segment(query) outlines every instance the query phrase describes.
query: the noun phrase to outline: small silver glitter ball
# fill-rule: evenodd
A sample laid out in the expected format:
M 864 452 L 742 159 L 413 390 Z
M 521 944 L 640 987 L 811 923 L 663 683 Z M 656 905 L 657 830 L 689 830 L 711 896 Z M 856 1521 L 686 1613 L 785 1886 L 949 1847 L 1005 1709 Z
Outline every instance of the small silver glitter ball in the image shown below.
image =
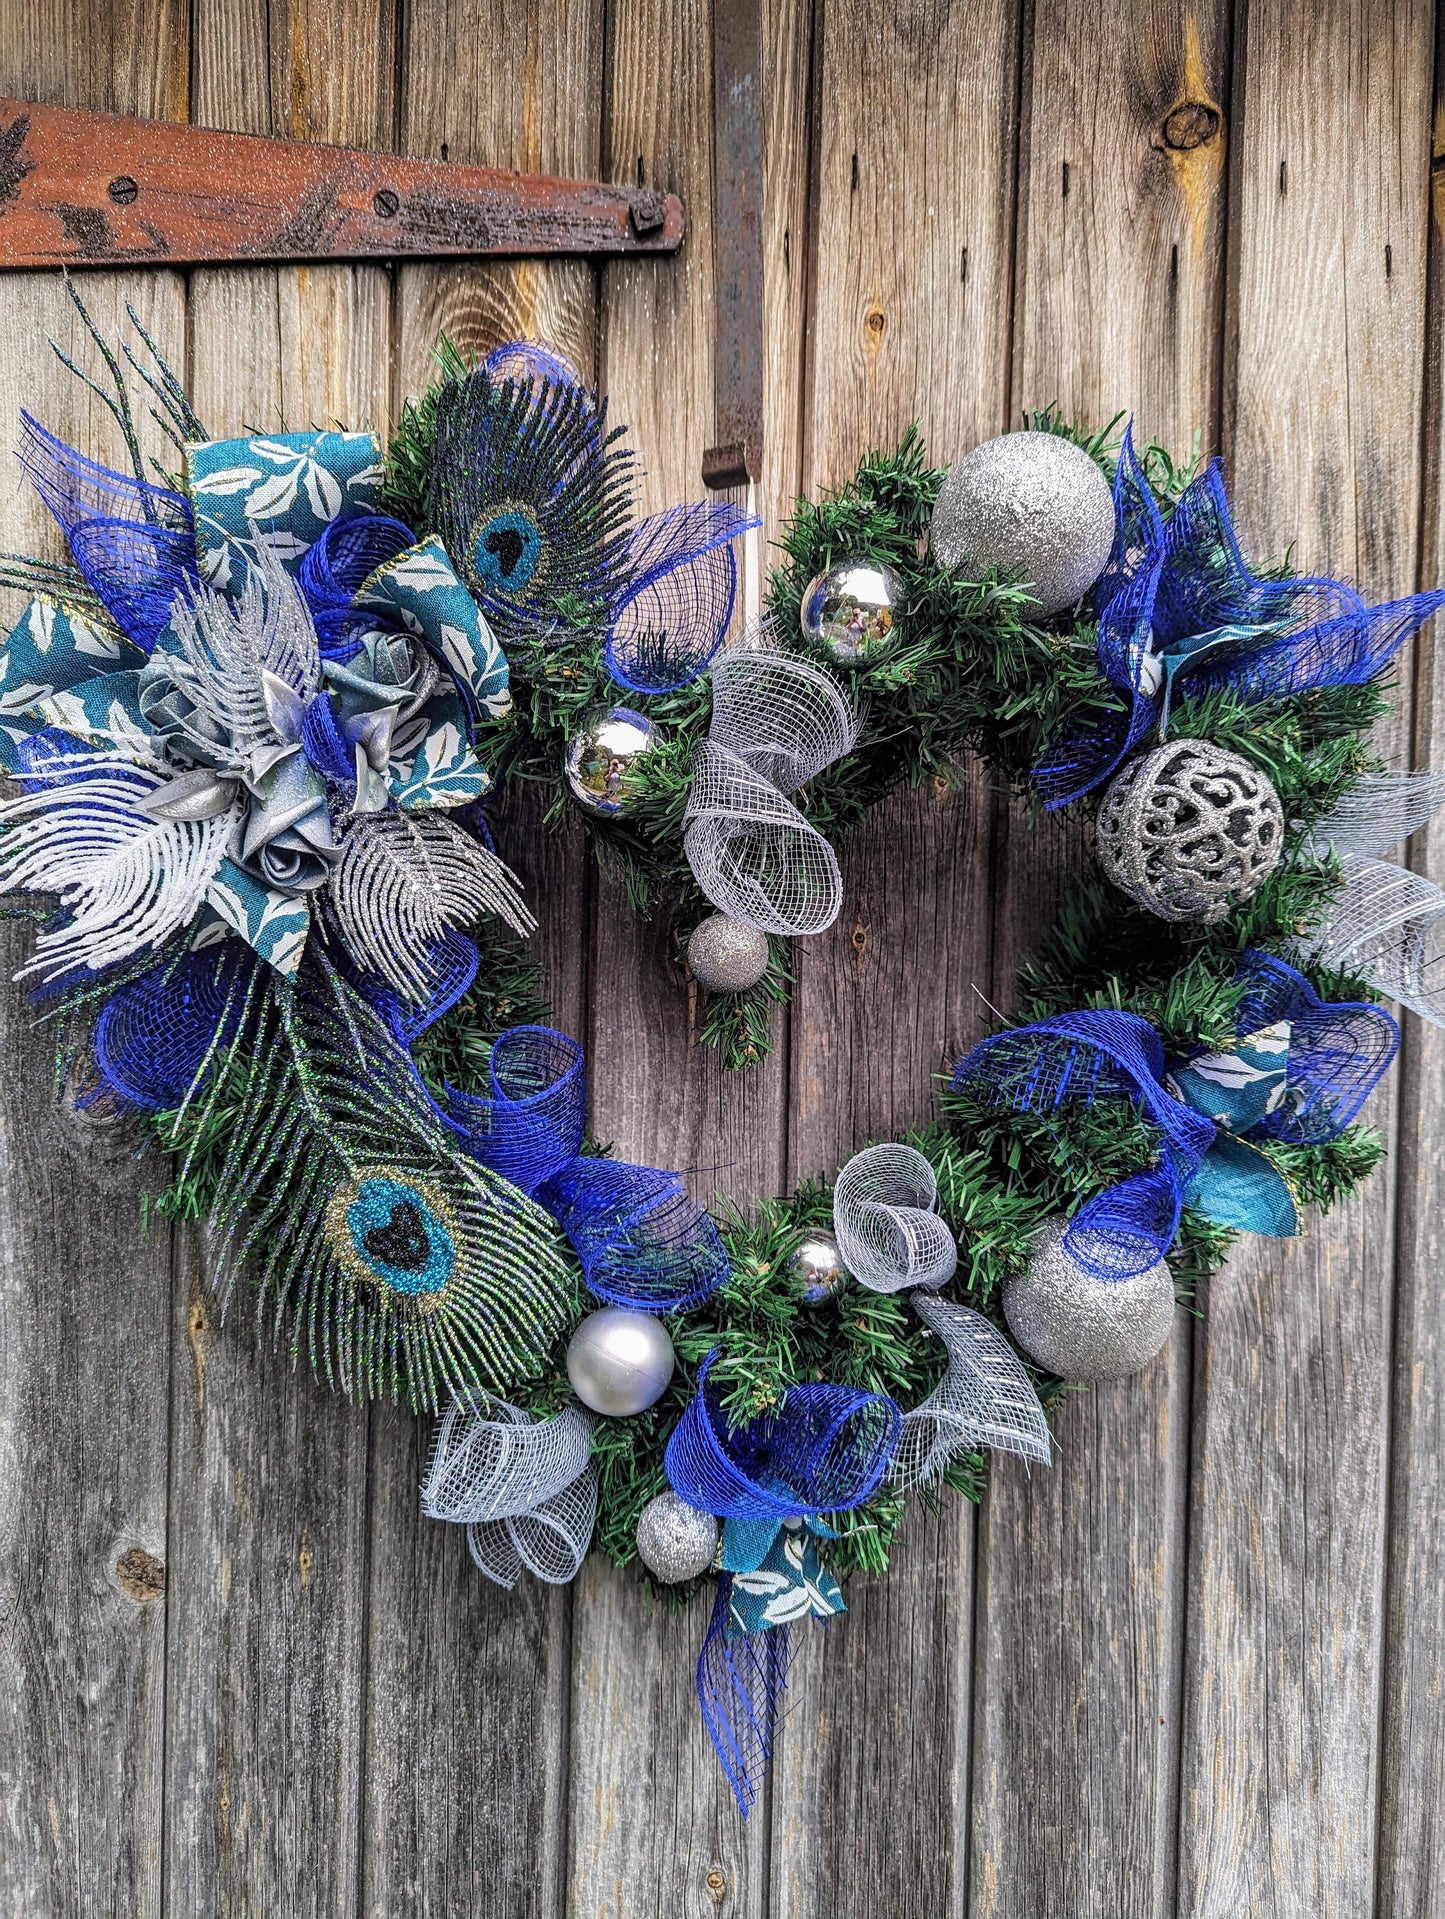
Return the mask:
M 638 1519 L 635 1539 L 641 1560 L 659 1581 L 670 1585 L 699 1576 L 713 1564 L 719 1539 L 718 1519 L 691 1506 L 673 1491 L 665 1491 L 648 1502 Z
M 827 1228 L 808 1228 L 788 1256 L 784 1270 L 790 1290 L 803 1304 L 818 1305 L 835 1296 L 851 1276 L 844 1262 L 834 1233 Z
M 1027 1269 L 1005 1282 L 1002 1299 L 1005 1316 L 1018 1344 L 1038 1365 L 1070 1382 L 1085 1383 L 1123 1378 L 1147 1365 L 1166 1343 L 1172 1323 L 1175 1303 L 1173 1281 L 1167 1264 L 1161 1260 L 1136 1277 L 1118 1282 L 1098 1279 L 1078 1265 L 1062 1245 L 1068 1221 L 1061 1218 L 1050 1221 L 1037 1238 Z
M 893 641 L 897 610 L 903 598 L 903 583 L 893 568 L 856 557 L 843 561 L 816 576 L 804 591 L 799 615 L 804 636 L 825 646 L 834 660 L 843 666 L 859 666 L 875 660 L 888 650 Z
M 567 1372 L 574 1392 L 588 1409 L 608 1417 L 627 1417 L 651 1407 L 665 1392 L 674 1371 L 675 1355 L 667 1329 L 655 1315 L 610 1306 L 589 1315 L 577 1326 L 567 1349 Z
M 1224 918 L 1234 906 L 1252 896 L 1280 861 L 1284 848 L 1284 818 L 1280 800 L 1268 778 L 1244 759 L 1201 740 L 1175 740 L 1131 761 L 1108 787 L 1095 823 L 1096 849 L 1101 868 L 1113 883 L 1153 914 L 1168 921 L 1209 924 Z
M 1097 580 L 1109 558 L 1114 539 L 1115 519 L 1111 488 L 1096 462 L 1078 446 L 1054 433 L 1029 431 L 1004 434 L 980 445 L 952 466 L 938 494 L 931 523 L 931 551 L 940 566 L 979 577 L 991 567 L 1021 575 L 1031 590 L 1032 609 L 1047 617 L 1077 602 Z
M 687 950 L 688 964 L 695 978 L 711 993 L 728 993 L 746 991 L 762 980 L 769 963 L 769 943 L 765 933 L 723 913 L 716 913 L 703 920 L 690 935 Z
M 596 706 L 583 714 L 579 730 L 568 743 L 564 767 L 566 782 L 575 799 L 585 810 L 600 816 L 615 816 L 625 811 L 624 781 L 656 742 L 656 730 L 646 717 L 632 708 Z

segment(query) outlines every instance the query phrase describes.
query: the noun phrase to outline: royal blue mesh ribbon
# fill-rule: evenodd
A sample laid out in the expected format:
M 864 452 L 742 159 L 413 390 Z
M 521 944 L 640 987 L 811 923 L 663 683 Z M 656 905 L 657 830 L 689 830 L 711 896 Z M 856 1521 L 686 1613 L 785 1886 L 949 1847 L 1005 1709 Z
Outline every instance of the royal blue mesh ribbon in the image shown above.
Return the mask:
M 98 1082 L 78 1103 L 87 1107 L 114 1106 L 147 1112 L 171 1111 L 183 1105 L 211 1064 L 240 1036 L 257 961 L 251 948 L 235 940 L 187 954 L 177 962 L 151 970 L 115 988 L 99 1014 L 92 1042 Z
M 374 571 L 415 544 L 415 535 L 403 523 L 376 513 L 332 521 L 302 559 L 295 579 L 313 619 L 323 656 L 343 661 L 353 658 L 361 646 L 360 634 L 376 623 L 377 614 L 357 609 L 353 599 Z
M 180 493 L 104 467 L 66 446 L 23 411 L 20 463 L 65 534 L 77 567 L 124 634 L 147 654 L 166 625 L 176 593 L 199 583 L 194 521 L 189 501 Z
M 705 671 L 723 643 L 736 599 L 736 562 L 730 542 L 760 523 L 727 502 L 708 501 L 675 507 L 646 519 L 633 529 L 626 551 L 626 587 L 614 606 L 605 643 L 605 660 L 612 678 L 630 690 L 650 694 L 678 690 Z
M 786 1686 L 791 1654 L 790 1631 L 786 1625 L 742 1637 L 729 1637 L 731 1578 L 726 1575 L 720 1581 L 710 1623 L 697 1664 L 696 1686 L 703 1719 L 741 1814 L 745 1819 L 756 1799 L 775 1747 L 780 1698 Z
M 1218 463 L 1213 463 L 1184 490 L 1166 525 L 1126 429 L 1115 477 L 1116 540 L 1109 562 L 1094 589 L 1100 671 L 1120 698 L 1115 710 L 1068 724 L 1046 747 L 1033 777 L 1048 809 L 1060 807 L 1101 783 L 1154 729 L 1167 727 L 1170 701 L 1223 689 L 1250 703 L 1373 678 L 1414 631 L 1445 603 L 1445 592 L 1435 590 L 1371 608 L 1343 581 L 1317 576 L 1265 580 L 1249 572 L 1235 535 Z
M 670 1485 L 688 1504 L 724 1519 L 764 1522 L 773 1529 L 786 1520 L 852 1509 L 865 1501 L 877 1488 L 889 1468 L 899 1435 L 902 1412 L 889 1396 L 826 1383 L 802 1382 L 789 1387 L 779 1407 L 742 1426 L 730 1427 L 708 1378 L 717 1350 L 702 1362 L 696 1394 L 669 1439 L 664 1464 Z
M 1388 1013 L 1365 1003 L 1323 1003 L 1302 976 L 1279 959 L 1251 950 L 1242 956 L 1235 978 L 1242 991 L 1233 1050 L 1167 1063 L 1158 1033 L 1137 1015 L 1111 1010 L 1085 1010 L 1016 1028 L 983 1041 L 956 1067 L 951 1085 L 994 1108 L 1050 1118 L 1067 1105 L 1116 1095 L 1130 1099 L 1158 1133 L 1156 1164 L 1089 1199 L 1073 1218 L 1063 1242 L 1076 1262 L 1100 1279 L 1123 1280 L 1148 1270 L 1172 1245 L 1186 1200 L 1222 1224 L 1271 1234 L 1297 1231 L 1296 1206 L 1285 1182 L 1253 1142 L 1271 1139 L 1316 1144 L 1336 1136 L 1352 1119 L 1394 1056 L 1399 1032 Z
M 705 1208 L 690 1198 L 678 1174 L 582 1154 L 585 1125 L 585 1069 L 582 1048 L 567 1036 L 545 1026 L 523 1025 L 507 1030 L 493 1044 L 490 1062 L 491 1095 L 479 1096 L 446 1086 L 447 1110 L 470 1152 L 552 1213 L 576 1250 L 589 1290 L 608 1303 L 653 1312 L 686 1311 L 714 1293 L 730 1273 L 730 1262 L 717 1225 Z

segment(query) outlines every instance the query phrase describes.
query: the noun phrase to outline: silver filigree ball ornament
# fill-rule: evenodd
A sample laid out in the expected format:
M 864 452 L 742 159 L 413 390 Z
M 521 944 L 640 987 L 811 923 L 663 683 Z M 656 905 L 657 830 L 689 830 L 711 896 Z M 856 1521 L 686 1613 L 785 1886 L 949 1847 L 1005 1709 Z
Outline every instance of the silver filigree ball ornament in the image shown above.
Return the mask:
M 1284 849 L 1284 818 L 1280 801 L 1269 779 L 1245 759 L 1202 740 L 1175 740 L 1131 761 L 1108 787 L 1096 820 L 1096 849 L 1101 869 L 1114 884 L 1149 911 L 1166 921 L 1211 924 L 1253 895 L 1279 863 Z
M 670 1489 L 652 1498 L 643 1509 L 636 1526 L 636 1547 L 645 1566 L 661 1583 L 674 1584 L 696 1577 L 707 1571 L 715 1559 L 720 1533 L 717 1518 L 693 1507 Z
M 827 1228 L 814 1227 L 806 1230 L 787 1257 L 784 1270 L 789 1290 L 805 1305 L 819 1305 L 834 1297 L 851 1277 L 843 1258 L 835 1234 Z
M 849 558 L 817 575 L 804 590 L 800 608 L 800 627 L 807 638 L 825 647 L 834 661 L 842 666 L 860 666 L 871 663 L 887 652 L 894 642 L 897 613 L 903 597 L 903 583 L 891 567 L 861 558 Z
M 565 781 L 574 798 L 586 811 L 609 818 L 625 811 L 624 782 L 657 741 L 656 729 L 644 715 L 626 706 L 596 706 L 583 713 L 578 731 L 568 743 L 564 764 Z
M 675 1354 L 667 1329 L 655 1315 L 610 1306 L 586 1316 L 577 1327 L 567 1348 L 567 1372 L 574 1393 L 589 1410 L 608 1417 L 629 1417 L 652 1406 L 666 1390 L 674 1372 Z
M 1168 1264 L 1161 1260 L 1136 1277 L 1116 1282 L 1095 1277 L 1076 1262 L 1063 1244 L 1068 1221 L 1059 1218 L 1049 1221 L 1037 1237 L 1027 1268 L 1005 1282 L 1002 1297 L 1003 1311 L 1017 1344 L 1041 1367 L 1074 1384 L 1120 1379 L 1146 1366 L 1167 1342 L 1176 1302 Z
M 770 955 L 768 939 L 764 932 L 724 913 L 716 913 L 703 920 L 693 931 L 688 941 L 687 958 L 690 971 L 704 988 L 713 993 L 733 993 L 745 991 L 758 984 L 766 973 Z
M 1033 610 L 1047 617 L 1077 602 L 1097 580 L 1109 558 L 1114 539 L 1115 519 L 1111 488 L 1096 462 L 1076 444 L 1050 432 L 1025 431 L 1003 434 L 977 447 L 952 466 L 940 489 L 931 521 L 931 552 L 941 566 L 976 578 L 991 568 L 1020 575 L 1029 588 Z

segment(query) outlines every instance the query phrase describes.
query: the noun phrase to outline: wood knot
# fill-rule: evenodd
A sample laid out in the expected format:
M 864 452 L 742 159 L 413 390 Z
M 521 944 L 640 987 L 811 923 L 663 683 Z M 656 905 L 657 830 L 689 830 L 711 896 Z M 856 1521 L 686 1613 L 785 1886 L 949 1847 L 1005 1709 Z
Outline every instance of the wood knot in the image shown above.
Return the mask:
M 869 309 L 865 317 L 865 325 L 872 336 L 875 345 L 880 341 L 886 329 L 886 315 L 880 307 L 875 306 Z
M 705 1881 L 706 1888 L 715 1900 L 719 1900 L 726 1889 L 726 1876 L 720 1868 L 715 1866 L 706 1874 Z
M 1190 151 L 1214 139 L 1219 132 L 1221 121 L 1220 110 L 1207 102 L 1185 101 L 1172 108 L 1163 121 L 1162 134 L 1165 146 L 1177 151 Z
M 115 1570 L 122 1589 L 130 1597 L 139 1602 L 148 1602 L 161 1598 L 165 1589 L 165 1569 L 162 1561 L 142 1548 L 134 1547 L 125 1552 L 117 1561 Z

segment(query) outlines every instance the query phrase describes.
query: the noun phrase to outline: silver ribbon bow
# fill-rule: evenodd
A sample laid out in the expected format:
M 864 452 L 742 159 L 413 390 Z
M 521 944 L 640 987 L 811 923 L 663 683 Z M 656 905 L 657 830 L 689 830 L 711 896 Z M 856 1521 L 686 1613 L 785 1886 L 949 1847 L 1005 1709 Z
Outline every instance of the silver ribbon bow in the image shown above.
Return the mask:
M 485 1576 L 510 1590 L 524 1568 L 548 1584 L 566 1584 L 576 1576 L 590 1544 L 597 1510 L 598 1481 L 591 1459 L 592 1416 L 575 1403 L 544 1423 L 503 1401 L 489 1400 L 478 1406 L 454 1398 L 438 1428 L 422 1491 L 422 1510 L 431 1518 L 466 1525 L 471 1557 Z
M 787 796 L 855 745 L 860 719 L 846 690 L 831 674 L 799 656 L 775 651 L 742 649 L 723 654 L 713 665 L 713 711 L 708 738 L 695 749 L 684 849 L 698 886 L 715 906 L 742 922 L 785 937 L 817 933 L 834 923 L 843 903 L 841 878 L 834 849 Z

